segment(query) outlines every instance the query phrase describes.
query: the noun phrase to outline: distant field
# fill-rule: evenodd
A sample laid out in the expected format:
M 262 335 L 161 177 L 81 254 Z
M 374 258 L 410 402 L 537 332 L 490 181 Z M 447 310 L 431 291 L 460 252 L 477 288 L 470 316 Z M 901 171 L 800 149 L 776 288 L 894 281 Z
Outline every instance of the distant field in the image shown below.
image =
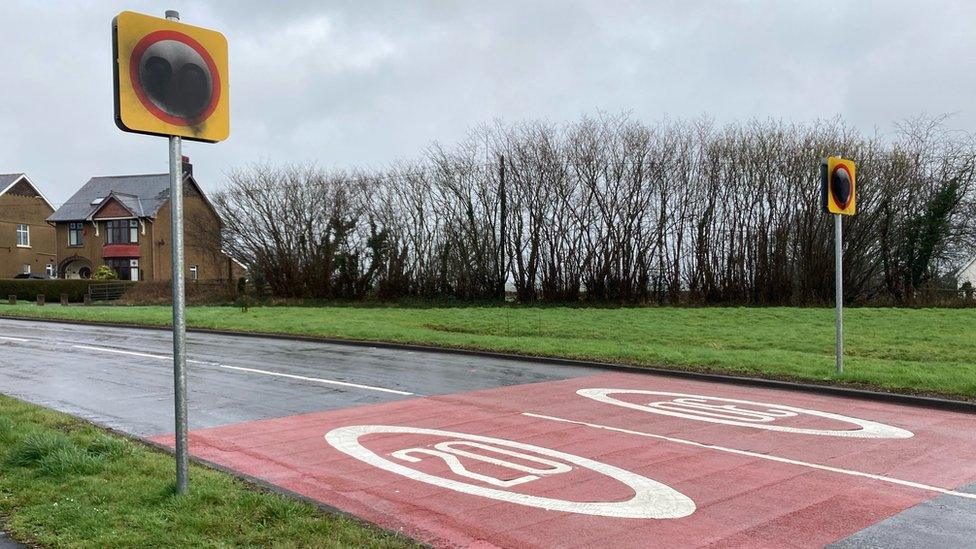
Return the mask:
M 833 309 L 802 308 L 582 308 L 560 307 L 373 307 L 331 306 L 323 307 L 258 307 L 244 313 L 233 307 L 193 307 L 187 310 L 190 327 L 411 343 L 675 368 L 867 386 L 900 392 L 938 394 L 976 399 L 976 309 L 848 309 L 845 316 L 847 373 L 840 379 L 833 372 Z M 31 304 L 0 305 L 0 315 L 162 325 L 169 323 L 169 307 L 150 306 L 38 307 Z

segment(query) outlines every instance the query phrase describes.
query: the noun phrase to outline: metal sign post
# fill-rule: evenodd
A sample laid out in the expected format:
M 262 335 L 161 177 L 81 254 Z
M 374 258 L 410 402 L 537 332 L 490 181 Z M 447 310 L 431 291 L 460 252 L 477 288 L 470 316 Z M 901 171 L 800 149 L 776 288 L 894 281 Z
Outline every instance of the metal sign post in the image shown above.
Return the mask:
M 127 11 L 122 12 L 113 19 L 112 30 L 114 112 L 116 124 L 122 131 L 168 137 L 169 147 L 172 267 L 172 312 L 175 412 L 176 492 L 184 495 L 188 489 L 188 431 L 187 406 L 185 287 L 182 146 L 182 139 L 214 143 L 227 139 L 230 130 L 227 40 L 220 32 L 181 23 L 178 11 L 166 10 L 164 19 Z
M 834 214 L 835 236 L 835 316 L 836 343 L 835 345 L 836 361 L 836 373 L 839 375 L 843 374 L 844 367 L 843 362 L 843 264 L 842 231 L 842 214 Z
M 175 443 L 177 480 L 176 488 L 177 494 L 185 494 L 188 489 L 188 437 L 185 341 L 186 337 L 183 210 L 183 186 L 181 136 L 169 136 L 170 197 L 172 234 L 171 238 L 172 252 L 172 311 L 174 382 L 175 394 Z M 168 9 L 165 14 L 167 20 L 179 21 L 179 13 Z
M 844 372 L 843 356 L 844 352 L 843 337 L 843 255 L 842 216 L 856 214 L 856 166 L 854 162 L 840 157 L 822 158 L 820 162 L 821 205 L 824 212 L 833 215 L 835 231 L 834 245 L 835 253 L 835 338 L 836 374 L 841 376 Z

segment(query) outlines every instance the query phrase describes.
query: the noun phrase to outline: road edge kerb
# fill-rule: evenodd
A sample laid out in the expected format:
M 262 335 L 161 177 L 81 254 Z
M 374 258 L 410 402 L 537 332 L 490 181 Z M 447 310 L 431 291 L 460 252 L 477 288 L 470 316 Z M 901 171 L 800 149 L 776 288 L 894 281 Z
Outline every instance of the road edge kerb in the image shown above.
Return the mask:
M 469 356 L 514 361 L 531 361 L 548 364 L 584 367 L 620 372 L 657 375 L 687 379 L 769 388 L 837 396 L 958 412 L 976 414 L 976 402 L 937 397 L 863 389 L 833 385 L 765 378 L 732 375 L 683 369 L 675 369 L 651 366 L 639 366 L 602 362 L 451 347 L 442 347 L 404 343 L 350 339 L 332 337 L 187 327 L 188 332 L 207 334 L 322 343 L 360 347 L 366 347 Z M 0 314 L 0 318 L 12 320 L 112 327 L 130 329 L 144 329 L 160 331 L 171 331 L 170 326 L 156 325 L 12 316 Z
M 223 465 L 190 454 L 189 458 L 192 463 L 226 474 L 243 482 L 252 488 L 303 502 L 327 513 L 337 515 L 397 536 L 403 537 L 424 547 L 432 546 L 403 532 L 387 528 L 341 509 L 308 497 L 283 487 Z M 174 448 L 142 436 L 132 434 L 95 420 L 59 410 L 15 396 L 3 393 L 4 396 L 30 406 L 36 406 L 57 413 L 63 414 L 136 444 L 144 446 L 151 450 L 175 456 Z M 35 547 L 29 543 L 10 538 L 14 541 L 28 547 Z M 192 474 L 190 483 L 192 491 Z

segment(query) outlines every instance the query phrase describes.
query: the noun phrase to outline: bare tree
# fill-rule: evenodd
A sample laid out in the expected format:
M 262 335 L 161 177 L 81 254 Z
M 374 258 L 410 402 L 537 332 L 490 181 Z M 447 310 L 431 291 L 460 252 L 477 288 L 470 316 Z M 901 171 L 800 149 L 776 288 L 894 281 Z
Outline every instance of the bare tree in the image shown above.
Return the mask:
M 546 122 L 482 126 L 456 147 L 431 146 L 422 160 L 399 163 L 384 171 L 326 172 L 307 166 L 254 165 L 230 174 L 230 185 L 213 200 L 225 223 L 222 246 L 266 279 L 276 296 L 391 299 L 405 296 L 501 300 L 506 281 L 514 285 L 519 302 L 600 301 L 630 303 L 818 304 L 832 300 L 832 228 L 819 203 L 818 158 L 838 154 L 858 161 L 858 215 L 845 220 L 845 298 L 855 302 L 913 302 L 976 251 L 976 147 L 971 136 L 947 131 L 944 118 L 907 120 L 896 135 L 865 137 L 836 119 L 801 125 L 766 120 L 717 127 L 711 120 L 667 121 L 649 125 L 626 116 L 601 114 L 562 126 Z

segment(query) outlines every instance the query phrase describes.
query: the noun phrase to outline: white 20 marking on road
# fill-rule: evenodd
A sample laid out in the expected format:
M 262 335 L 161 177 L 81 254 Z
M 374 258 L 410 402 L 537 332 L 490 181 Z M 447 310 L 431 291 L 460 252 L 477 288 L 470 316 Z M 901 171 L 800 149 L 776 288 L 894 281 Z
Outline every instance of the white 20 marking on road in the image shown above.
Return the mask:
M 789 433 L 856 438 L 882 438 L 903 439 L 915 436 L 910 431 L 876 422 L 833 413 L 781 405 L 734 399 L 689 394 L 633 389 L 587 388 L 576 391 L 578 395 L 604 403 L 656 414 L 720 424 L 741 426 Z M 798 416 L 808 415 L 856 425 L 859 429 L 844 430 L 812 429 L 773 424 L 778 420 Z M 610 395 L 621 394 L 675 397 L 669 400 L 641 404 L 620 400 Z M 742 408 L 736 405 L 745 405 L 749 408 Z
M 686 517 L 697 509 L 692 499 L 666 485 L 623 469 L 574 455 L 538 446 L 503 439 L 456 432 L 401 426 L 357 425 L 337 428 L 325 434 L 326 441 L 339 451 L 376 467 L 414 480 L 464 493 L 542 509 L 590 515 L 621 518 L 666 519 Z M 447 440 L 428 448 L 409 448 L 393 452 L 390 457 L 411 463 L 422 461 L 418 454 L 441 458 L 456 475 L 501 487 L 507 487 L 530 482 L 544 476 L 561 474 L 571 471 L 573 465 L 587 469 L 623 483 L 634 491 L 634 496 L 625 501 L 609 502 L 577 502 L 513 492 L 441 477 L 420 471 L 377 454 L 364 446 L 358 439 L 371 434 L 412 434 L 441 437 Z M 466 470 L 458 456 L 501 466 L 528 474 L 507 481 Z M 485 450 L 538 464 L 530 466 L 464 450 L 458 447 Z
M 424 448 L 410 448 L 394 452 L 389 455 L 413 463 L 418 463 L 422 460 L 415 454 L 422 454 L 434 456 L 443 460 L 455 474 L 497 486 L 506 488 L 537 480 L 543 476 L 565 473 L 573 469 L 568 465 L 530 455 L 476 442 L 464 441 L 454 441 L 435 444 L 434 449 Z M 464 457 L 529 474 L 508 480 L 501 479 L 467 470 L 458 457 Z M 476 448 L 543 465 L 547 468 L 536 468 L 460 449 L 456 446 Z

